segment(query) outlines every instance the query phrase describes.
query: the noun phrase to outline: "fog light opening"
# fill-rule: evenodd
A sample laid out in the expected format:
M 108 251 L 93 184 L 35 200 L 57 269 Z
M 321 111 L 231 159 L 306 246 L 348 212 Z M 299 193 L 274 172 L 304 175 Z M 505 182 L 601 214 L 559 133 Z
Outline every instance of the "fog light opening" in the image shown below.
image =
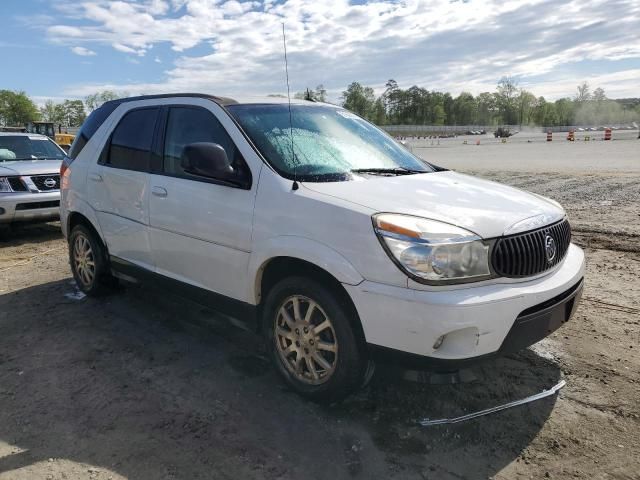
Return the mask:
M 443 343 L 445 336 L 446 335 L 441 335 L 435 342 L 433 345 L 433 349 L 436 350 L 441 347 L 441 346 Z

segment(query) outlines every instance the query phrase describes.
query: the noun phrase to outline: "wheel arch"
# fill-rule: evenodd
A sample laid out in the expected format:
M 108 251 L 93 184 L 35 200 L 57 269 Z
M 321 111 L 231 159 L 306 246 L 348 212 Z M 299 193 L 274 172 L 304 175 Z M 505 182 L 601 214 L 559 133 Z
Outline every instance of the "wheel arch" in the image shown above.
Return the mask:
M 69 236 L 72 228 L 79 223 L 83 222 L 96 233 L 99 239 L 106 245 L 95 211 L 91 205 L 77 195 L 68 195 L 68 202 L 65 202 L 65 208 L 61 208 L 61 221 L 63 221 L 63 231 L 66 230 L 66 236 Z
M 260 310 L 270 290 L 282 279 L 295 276 L 300 276 L 313 279 L 329 289 L 348 312 L 348 317 L 362 346 L 366 344 L 366 339 L 361 321 L 354 303 L 340 280 L 326 270 L 307 260 L 289 256 L 278 256 L 269 259 L 263 263 L 256 276 L 256 297 Z
M 326 245 L 315 240 L 298 236 L 286 235 L 288 236 L 278 236 L 258 243 L 259 247 L 252 252 L 248 267 L 248 278 L 254 280 L 248 282 L 248 288 L 247 297 L 249 302 L 255 305 L 259 305 L 263 296 L 261 287 L 264 271 L 270 263 L 276 260 L 281 263 L 283 258 L 302 261 L 327 273 L 340 283 L 355 285 L 361 283 L 364 279 L 348 260 L 338 252 Z
M 68 239 L 70 236 L 73 228 L 78 225 L 83 225 L 93 232 L 97 238 L 102 244 L 106 253 L 107 249 L 106 244 L 103 239 L 99 229 L 94 222 L 89 219 L 86 215 L 77 211 L 73 211 L 68 214 L 66 221 L 67 233 Z

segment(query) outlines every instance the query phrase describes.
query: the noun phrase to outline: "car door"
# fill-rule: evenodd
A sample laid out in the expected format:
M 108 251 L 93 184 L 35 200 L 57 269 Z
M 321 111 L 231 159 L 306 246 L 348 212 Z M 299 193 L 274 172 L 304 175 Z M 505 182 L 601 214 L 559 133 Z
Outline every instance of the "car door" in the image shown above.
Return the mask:
M 245 300 L 247 292 L 247 273 L 251 242 L 252 220 L 255 197 L 255 183 L 251 185 L 251 172 L 237 146 L 220 120 L 211 109 L 195 105 L 170 105 L 163 111 L 164 134 L 162 140 L 162 171 L 151 175 L 150 216 L 150 239 L 157 273 L 239 300 Z M 180 166 L 184 146 L 199 142 L 217 143 L 222 146 L 238 175 L 249 181 L 242 187 L 232 184 L 189 174 Z M 222 120 L 232 127 L 232 122 L 221 113 Z
M 149 170 L 151 151 L 160 109 L 156 107 L 144 107 L 130 110 L 123 115 L 107 141 L 99 160 L 88 172 L 88 195 L 95 211 L 110 255 L 123 259 L 150 270 L 154 268 L 150 247 L 148 227 L 149 223 L 148 201 L 149 193 Z

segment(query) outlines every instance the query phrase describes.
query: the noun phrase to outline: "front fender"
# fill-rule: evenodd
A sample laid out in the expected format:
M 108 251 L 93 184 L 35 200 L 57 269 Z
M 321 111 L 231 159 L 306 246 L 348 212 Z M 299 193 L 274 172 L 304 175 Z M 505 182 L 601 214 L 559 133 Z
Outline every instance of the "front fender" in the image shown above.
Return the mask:
M 274 237 L 257 245 L 251 255 L 248 267 L 248 278 L 255 280 L 249 282 L 248 298 L 255 304 L 259 303 L 259 287 L 262 271 L 270 259 L 278 257 L 290 257 L 306 261 L 326 271 L 342 283 L 356 285 L 365 280 L 362 276 L 345 257 L 330 247 L 317 241 L 304 237 L 287 235 Z

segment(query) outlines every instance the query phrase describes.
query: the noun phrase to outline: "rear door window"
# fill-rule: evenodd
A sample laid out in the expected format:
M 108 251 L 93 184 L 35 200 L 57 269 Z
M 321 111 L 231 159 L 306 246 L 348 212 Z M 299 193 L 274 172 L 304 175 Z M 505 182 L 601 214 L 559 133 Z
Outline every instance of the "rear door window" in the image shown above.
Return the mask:
M 108 157 L 105 163 L 109 166 L 117 168 L 139 171 L 148 171 L 150 162 L 151 150 L 159 109 L 155 108 L 143 108 L 130 111 L 122 118 L 112 134 Z

